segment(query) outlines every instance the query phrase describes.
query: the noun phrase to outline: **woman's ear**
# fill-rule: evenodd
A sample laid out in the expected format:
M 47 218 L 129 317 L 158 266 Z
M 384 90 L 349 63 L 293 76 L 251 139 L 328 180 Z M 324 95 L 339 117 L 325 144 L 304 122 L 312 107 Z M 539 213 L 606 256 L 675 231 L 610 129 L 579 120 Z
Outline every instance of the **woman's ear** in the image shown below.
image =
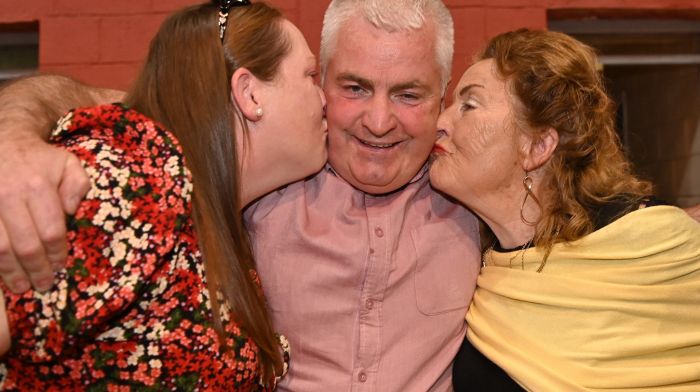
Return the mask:
M 549 127 L 535 136 L 529 137 L 529 142 L 525 146 L 523 165 L 523 169 L 527 172 L 533 171 L 538 169 L 547 163 L 551 157 L 559 143 L 559 135 L 555 128 Z
M 232 98 L 246 119 L 254 122 L 260 120 L 261 116 L 258 115 L 261 104 L 259 101 L 259 90 L 261 81 L 252 74 L 248 69 L 242 67 L 235 70 L 231 78 L 231 84 Z

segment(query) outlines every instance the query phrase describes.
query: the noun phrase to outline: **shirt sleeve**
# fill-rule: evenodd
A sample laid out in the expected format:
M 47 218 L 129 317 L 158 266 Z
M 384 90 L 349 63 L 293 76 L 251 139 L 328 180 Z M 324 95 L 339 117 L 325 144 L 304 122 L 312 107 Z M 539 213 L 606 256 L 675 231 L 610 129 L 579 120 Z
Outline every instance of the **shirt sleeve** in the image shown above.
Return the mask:
M 11 353 L 33 362 L 52 361 L 68 348 L 79 346 L 81 339 L 92 340 L 132 306 L 137 306 L 142 292 L 159 274 L 166 273 L 177 241 L 178 230 L 190 216 L 192 184 L 181 152 L 172 136 L 144 117 L 117 105 L 72 111 L 60 121 L 50 140 L 78 156 L 90 178 L 92 187 L 74 215 L 67 218 L 69 250 L 66 268 L 58 273 L 54 287 L 46 293 L 30 291 L 22 295 L 11 294 L 4 286 L 12 342 Z

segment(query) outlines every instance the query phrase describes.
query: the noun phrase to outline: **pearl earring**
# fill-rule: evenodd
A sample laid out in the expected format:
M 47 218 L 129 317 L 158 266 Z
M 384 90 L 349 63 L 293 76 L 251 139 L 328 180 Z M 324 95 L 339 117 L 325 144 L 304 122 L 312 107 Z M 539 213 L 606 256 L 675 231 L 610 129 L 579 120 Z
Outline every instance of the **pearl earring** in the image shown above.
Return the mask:
M 258 107 L 255 111 L 255 115 L 256 115 L 258 119 L 262 118 L 263 114 L 263 110 L 262 107 Z

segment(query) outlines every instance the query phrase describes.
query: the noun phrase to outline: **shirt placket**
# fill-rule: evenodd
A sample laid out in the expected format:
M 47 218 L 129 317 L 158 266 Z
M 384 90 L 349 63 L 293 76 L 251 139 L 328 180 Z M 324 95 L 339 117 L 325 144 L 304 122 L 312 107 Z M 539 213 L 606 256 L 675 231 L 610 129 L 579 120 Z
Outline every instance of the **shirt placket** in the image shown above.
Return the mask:
M 365 196 L 365 201 L 369 231 L 367 253 L 367 266 L 358 306 L 359 310 L 359 337 L 357 355 L 353 372 L 353 391 L 375 391 L 382 344 L 381 340 L 383 324 L 382 314 L 384 294 L 386 289 L 388 268 L 391 256 L 390 245 L 391 241 L 388 208 L 376 206 L 378 199 L 371 196 Z

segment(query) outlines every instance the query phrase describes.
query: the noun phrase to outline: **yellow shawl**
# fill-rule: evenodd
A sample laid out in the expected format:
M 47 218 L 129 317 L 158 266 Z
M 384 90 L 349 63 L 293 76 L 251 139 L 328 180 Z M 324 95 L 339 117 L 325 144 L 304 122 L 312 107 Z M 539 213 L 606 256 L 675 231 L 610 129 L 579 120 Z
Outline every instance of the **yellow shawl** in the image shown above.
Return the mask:
M 472 304 L 466 317 L 469 325 L 467 336 L 475 346 L 529 391 L 700 391 L 700 225 L 678 208 L 667 206 L 658 206 L 635 211 L 569 245 L 559 244 L 554 247 L 542 273 L 536 273 L 543 254 L 537 249 L 505 253 L 487 252 Z

